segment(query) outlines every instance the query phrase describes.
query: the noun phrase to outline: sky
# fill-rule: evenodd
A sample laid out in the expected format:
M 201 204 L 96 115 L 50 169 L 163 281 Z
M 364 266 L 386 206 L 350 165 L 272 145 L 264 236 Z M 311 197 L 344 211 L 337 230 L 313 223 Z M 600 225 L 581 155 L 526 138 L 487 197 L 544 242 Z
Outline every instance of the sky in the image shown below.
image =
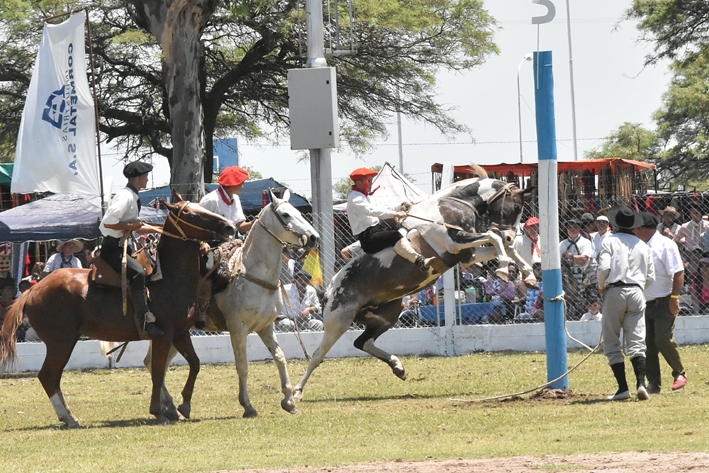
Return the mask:
M 521 109 L 523 162 L 537 162 L 533 66 L 531 61 L 520 63 L 528 53 L 538 50 L 551 50 L 553 57 L 554 93 L 558 160 L 573 161 L 572 122 L 566 1 L 552 0 L 556 8 L 556 17 L 549 23 L 533 26 L 531 18 L 546 14 L 546 8 L 529 0 L 487 1 L 484 5 L 501 26 L 494 38 L 501 52 L 474 70 L 455 74 L 442 72 L 438 75 L 440 104 L 453 109 L 452 115 L 472 130 L 472 136 L 458 135 L 449 139 L 433 127 L 402 118 L 403 168 L 421 189 L 431 193 L 431 165 L 437 162 L 457 165 L 470 163 L 491 164 L 520 162 L 518 117 Z M 633 22 L 620 20 L 632 1 L 608 0 L 578 0 L 570 2 L 571 34 L 573 57 L 578 159 L 583 159 L 584 153 L 599 146 L 607 136 L 625 122 L 639 123 L 653 130 L 652 114 L 659 108 L 670 79 L 666 62 L 653 67 L 644 67 L 644 60 L 653 45 L 639 42 L 640 33 Z M 310 163 L 298 161 L 301 152 L 291 150 L 287 138 L 276 146 L 266 143 L 239 143 L 240 163 L 290 186 L 292 190 L 309 198 L 311 194 Z M 357 167 L 381 165 L 387 161 L 398 167 L 399 159 L 396 117 L 392 114 L 388 139 L 376 141 L 374 150 L 360 159 L 344 147 L 332 151 L 332 179 L 334 184 Z M 116 162 L 116 153 L 109 150 L 104 158 L 104 175 L 114 178 L 114 191 L 126 181 L 121 174 L 123 164 Z M 169 170 L 165 158 L 157 157 L 150 187 L 168 184 Z M 518 66 L 520 80 L 521 106 L 518 110 L 517 89 Z

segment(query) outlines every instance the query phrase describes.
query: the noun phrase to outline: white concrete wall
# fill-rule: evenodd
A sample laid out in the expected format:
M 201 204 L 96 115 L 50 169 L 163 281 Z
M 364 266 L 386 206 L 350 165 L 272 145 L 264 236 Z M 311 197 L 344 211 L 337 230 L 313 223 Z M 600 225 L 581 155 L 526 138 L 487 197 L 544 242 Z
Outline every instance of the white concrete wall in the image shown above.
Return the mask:
M 511 325 L 466 325 L 453 327 L 453 352 L 449 355 L 461 355 L 477 351 L 545 351 L 544 324 Z M 446 355 L 445 327 L 389 330 L 377 340 L 377 345 L 390 353 L 398 355 Z M 229 335 L 193 337 L 193 342 L 202 363 L 230 363 L 234 361 Z M 709 316 L 690 316 L 678 318 L 675 330 L 675 337 L 679 345 L 709 343 Z M 109 360 L 101 354 L 100 341 L 79 341 L 66 369 L 109 368 Z M 12 371 L 39 371 L 46 353 L 43 343 L 20 343 L 17 348 L 19 361 Z M 592 347 L 599 343 L 601 322 L 567 322 L 567 328 L 571 336 Z M 353 343 L 362 331 L 349 331 L 328 352 L 328 357 L 336 358 L 368 355 L 354 348 Z M 141 367 L 148 347 L 148 341 L 130 342 L 117 367 Z M 279 334 L 278 338 L 287 358 L 305 358 L 295 334 Z M 256 334 L 250 334 L 248 341 L 248 356 L 250 361 L 268 359 L 271 355 Z M 307 350 L 312 354 L 322 337 L 322 333 L 302 333 Z M 567 348 L 572 349 L 582 346 L 567 338 Z M 178 356 L 173 364 L 186 364 L 185 360 Z

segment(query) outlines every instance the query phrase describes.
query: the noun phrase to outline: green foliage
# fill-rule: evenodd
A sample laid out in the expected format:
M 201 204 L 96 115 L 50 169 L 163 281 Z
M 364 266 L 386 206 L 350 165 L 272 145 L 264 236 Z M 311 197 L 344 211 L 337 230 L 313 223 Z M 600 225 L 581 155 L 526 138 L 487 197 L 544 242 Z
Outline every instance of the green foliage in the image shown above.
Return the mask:
M 659 137 L 655 132 L 644 129 L 639 123 L 632 123 L 626 122 L 614 132 L 597 148 L 586 153 L 586 158 L 590 159 L 613 158 L 620 158 L 633 160 L 650 162 L 654 160 L 661 149 Z
M 479 0 L 368 0 L 358 3 L 354 28 L 356 55 L 326 58 L 337 70 L 340 123 L 344 142 L 357 153 L 364 153 L 374 140 L 385 135 L 392 115 L 397 109 L 412 119 L 428 123 L 449 135 L 468 130 L 438 103 L 435 76 L 439 70 L 468 70 L 481 64 L 498 51 L 492 40 L 496 25 Z M 206 169 L 211 169 L 212 139 L 221 136 L 236 136 L 246 141 L 261 138 L 283 138 L 288 132 L 287 70 L 304 67 L 305 25 L 302 8 L 298 20 L 297 3 L 281 0 L 261 0 L 254 2 L 223 0 L 214 2 L 206 27 L 201 33 L 204 70 L 200 71 L 207 154 Z M 171 160 L 172 153 L 167 96 L 163 80 L 163 55 L 159 42 L 134 21 L 143 4 L 161 3 L 142 0 L 99 0 L 91 3 L 90 17 L 96 61 L 102 136 L 134 159 L 157 152 Z M 63 0 L 32 2 L 25 0 L 5 0 L 0 7 L 6 28 L 0 32 L 0 123 L 9 124 L 0 130 L 0 144 L 13 151 L 18 123 L 41 32 L 41 18 L 87 4 L 86 0 L 70 2 Z M 345 5 L 340 3 L 340 23 L 345 27 L 352 23 Z M 333 37 L 332 25 L 326 25 L 326 38 Z
M 615 391 L 615 381 L 603 355 L 594 355 L 571 375 L 572 396 L 557 400 L 528 396 L 523 399 L 481 403 L 453 402 L 450 398 L 477 399 L 527 390 L 546 382 L 545 353 L 484 353 L 455 357 L 402 357 L 409 378 L 402 383 L 383 362 L 372 358 L 326 359 L 311 378 L 295 416 L 280 409 L 281 391 L 274 363 L 250 363 L 249 390 L 259 418 L 244 419 L 237 399 L 238 381 L 232 364 L 203 366 L 196 384 L 191 420 L 168 426 L 157 425 L 148 412 L 151 381 L 145 369 L 98 370 L 87 372 L 65 372 L 62 384 L 68 405 L 87 428 L 71 431 L 60 428 L 53 409 L 35 374 L 10 375 L 0 380 L 0 463 L 6 472 L 46 471 L 79 473 L 168 472 L 201 472 L 236 469 L 335 466 L 377 461 L 503 457 L 520 455 L 581 454 L 632 451 L 669 452 L 704 452 L 709 441 L 709 387 L 706 383 L 709 349 L 706 345 L 679 348 L 691 382 L 684 390 L 673 393 L 667 365 L 663 393 L 645 401 L 608 402 L 604 397 Z M 166 384 L 177 399 L 188 374 L 184 366 L 169 371 Z M 307 366 L 302 359 L 288 362 L 292 378 L 297 379 Z M 569 365 L 575 365 L 586 353 L 569 352 Z
M 651 63 L 663 58 L 674 59 L 671 67 L 672 79 L 668 90 L 663 97 L 663 106 L 655 114 L 660 140 L 666 143 L 667 149 L 658 153 L 653 162 L 657 163 L 665 181 L 707 187 L 706 177 L 709 172 L 709 146 L 707 142 L 709 134 L 709 41 L 709 3 L 704 0 L 635 0 L 627 16 L 639 21 L 639 28 L 644 34 L 644 39 L 654 43 L 654 52 L 646 60 Z

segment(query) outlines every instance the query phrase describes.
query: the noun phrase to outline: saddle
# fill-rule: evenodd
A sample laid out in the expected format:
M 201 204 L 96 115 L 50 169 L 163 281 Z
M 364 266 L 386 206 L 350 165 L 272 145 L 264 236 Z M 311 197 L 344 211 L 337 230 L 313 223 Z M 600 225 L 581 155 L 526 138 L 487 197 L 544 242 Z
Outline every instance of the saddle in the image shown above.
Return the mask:
M 94 254 L 93 267 L 90 280 L 96 285 L 106 287 L 122 287 L 121 280 L 121 275 L 112 268 L 100 255 L 100 250 L 97 250 Z M 131 255 L 131 256 L 139 262 L 146 271 L 146 278 L 153 274 L 155 270 L 155 266 L 153 262 L 147 255 L 143 248 Z
M 93 267 L 91 271 L 90 282 L 98 287 L 111 287 L 122 288 L 122 280 L 121 275 L 112 268 L 104 259 L 100 257 L 100 250 L 96 250 L 94 253 Z M 131 256 L 136 259 L 146 271 L 146 277 L 154 273 L 153 261 L 146 253 L 145 248 L 140 249 Z M 134 322 L 141 339 L 150 339 L 150 336 L 144 331 L 138 315 L 134 309 L 133 314 Z M 123 292 L 123 309 L 125 315 L 128 306 L 128 302 L 131 298 L 131 291 L 127 290 Z

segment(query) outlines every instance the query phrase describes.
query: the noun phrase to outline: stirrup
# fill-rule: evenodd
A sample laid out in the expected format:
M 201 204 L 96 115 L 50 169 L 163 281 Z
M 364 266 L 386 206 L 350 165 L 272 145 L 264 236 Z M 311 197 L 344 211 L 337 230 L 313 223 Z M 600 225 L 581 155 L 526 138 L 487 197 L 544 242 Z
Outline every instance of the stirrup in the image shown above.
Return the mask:
M 155 323 L 157 320 L 153 313 L 150 311 L 146 311 L 144 315 L 144 319 L 145 323 Z

